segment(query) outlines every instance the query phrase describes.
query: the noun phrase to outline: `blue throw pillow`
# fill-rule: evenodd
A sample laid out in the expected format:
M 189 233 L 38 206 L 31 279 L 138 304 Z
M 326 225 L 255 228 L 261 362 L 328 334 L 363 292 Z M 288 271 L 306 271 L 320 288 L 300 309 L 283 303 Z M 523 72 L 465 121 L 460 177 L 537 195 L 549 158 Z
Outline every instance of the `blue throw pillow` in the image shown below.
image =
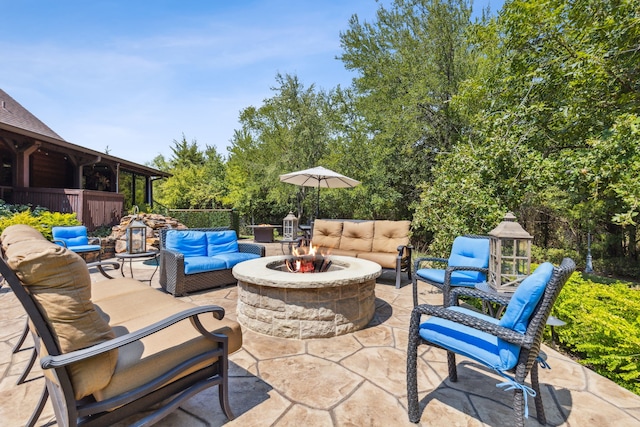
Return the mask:
M 178 230 L 169 230 L 166 234 L 165 244 L 166 248 L 172 250 L 183 253 L 185 257 L 200 256 L 207 256 L 207 241 L 205 232 L 200 231 Z
M 529 319 L 533 311 L 540 300 L 549 281 L 553 273 L 553 265 L 548 262 L 542 264 L 529 276 L 522 281 L 511 298 L 506 310 L 500 321 L 500 325 L 524 334 L 528 326 Z
M 207 242 L 207 256 L 213 256 L 218 254 L 239 252 L 237 236 L 234 230 L 227 230 L 225 231 L 214 231 L 206 232 Z

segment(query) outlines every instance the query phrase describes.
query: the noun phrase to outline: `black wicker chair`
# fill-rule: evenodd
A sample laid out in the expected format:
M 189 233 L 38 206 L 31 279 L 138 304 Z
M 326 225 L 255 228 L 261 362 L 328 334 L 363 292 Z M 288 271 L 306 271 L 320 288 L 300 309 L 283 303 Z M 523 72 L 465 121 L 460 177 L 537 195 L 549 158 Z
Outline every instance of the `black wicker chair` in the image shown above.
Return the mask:
M 489 255 L 489 240 L 487 236 L 472 235 L 458 236 L 454 241 L 449 258 L 429 257 L 421 257 L 414 260 L 414 273 L 412 277 L 414 307 L 418 305 L 418 280 L 439 288 L 443 293 L 443 303 L 447 306 L 449 299 L 449 292 L 451 287 L 458 286 L 472 287 L 486 280 L 486 275 L 488 271 Z M 445 268 L 422 267 L 424 263 L 433 264 L 440 264 Z
M 471 288 L 458 287 L 452 290 L 449 307 L 435 306 L 424 304 L 413 308 L 410 323 L 407 365 L 408 416 L 411 422 L 418 423 L 421 416 L 417 387 L 417 350 L 421 343 L 445 349 L 447 354 L 450 381 L 457 382 L 455 353 L 460 354 L 494 370 L 505 378 L 507 382 L 497 385 L 514 391 L 515 426 L 524 426 L 524 418 L 528 416 L 527 395 L 534 396 L 538 422 L 544 425 L 546 421 L 538 379 L 538 364 L 543 331 L 553 305 L 565 282 L 575 269 L 574 261 L 566 257 L 560 266 L 555 268 L 549 263 L 542 264 L 534 273 L 522 282 L 511 298 Z M 493 303 L 508 304 L 503 319 L 498 320 L 474 311 L 457 306 L 458 297 L 463 295 L 479 298 Z M 531 387 L 525 386 L 525 379 L 530 372 Z M 432 316 L 421 324 L 423 315 Z

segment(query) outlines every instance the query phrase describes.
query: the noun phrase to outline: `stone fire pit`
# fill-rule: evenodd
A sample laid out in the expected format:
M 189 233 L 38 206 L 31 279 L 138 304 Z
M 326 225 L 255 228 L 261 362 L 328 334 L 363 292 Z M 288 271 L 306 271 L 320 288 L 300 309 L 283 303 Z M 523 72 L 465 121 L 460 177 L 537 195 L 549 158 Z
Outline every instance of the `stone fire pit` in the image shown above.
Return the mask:
M 377 263 L 352 257 L 330 256 L 332 263 L 329 271 L 317 273 L 293 273 L 281 270 L 286 256 L 276 256 L 256 259 L 243 262 L 233 268 L 232 273 L 238 281 L 238 296 L 237 317 L 239 322 L 246 327 L 257 332 L 278 337 L 303 339 L 331 337 L 348 333 L 362 328 L 372 319 L 375 309 L 375 280 L 381 273 L 381 268 Z

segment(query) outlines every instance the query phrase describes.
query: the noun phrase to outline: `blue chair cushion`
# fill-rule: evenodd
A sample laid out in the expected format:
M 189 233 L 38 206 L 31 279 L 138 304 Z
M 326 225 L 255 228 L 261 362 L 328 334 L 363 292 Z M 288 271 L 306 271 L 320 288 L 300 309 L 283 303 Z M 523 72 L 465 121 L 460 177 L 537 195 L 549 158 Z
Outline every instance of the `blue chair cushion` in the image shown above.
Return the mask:
M 259 258 L 260 256 L 256 254 L 250 253 L 238 252 L 233 253 L 221 253 L 214 256 L 213 258 L 225 260 L 226 268 L 231 268 L 240 262 L 252 259 Z
M 218 231 L 206 232 L 207 240 L 207 255 L 212 256 L 225 253 L 234 253 L 239 251 L 238 247 L 237 236 L 234 230 L 228 230 L 224 231 Z
M 507 371 L 515 366 L 519 357 L 520 347 L 506 342 L 492 335 L 455 322 L 435 317 L 431 317 L 420 325 L 420 336 L 427 341 L 446 349 L 470 358 L 499 371 Z M 460 311 L 496 324 L 496 319 L 477 312 L 459 307 L 449 307 L 448 310 Z
M 478 280 L 477 272 L 461 271 L 454 271 L 451 275 L 451 285 L 472 287 L 485 280 L 484 274 L 480 274 L 481 278 Z M 444 269 L 419 269 L 416 273 L 419 277 L 427 281 L 443 284 L 444 283 L 445 271 Z
M 207 256 L 207 238 L 205 232 L 201 231 L 177 230 L 168 230 L 165 239 L 165 247 L 168 249 L 183 253 L 185 258 L 190 257 Z
M 227 269 L 225 260 L 213 257 L 203 256 L 191 256 L 184 258 L 185 274 L 192 274 L 211 271 Z
M 102 250 L 100 245 L 90 245 L 86 244 L 88 245 L 67 246 L 68 248 L 74 252 L 78 253 L 91 252 L 98 251 Z
M 547 284 L 552 276 L 553 272 L 553 265 L 548 262 L 542 264 L 529 276 L 522 281 L 512 296 L 503 316 L 500 321 L 500 325 L 514 330 L 524 334 L 528 326 L 530 317 L 543 294 Z
M 448 266 L 468 266 L 482 268 L 487 268 L 489 263 L 489 238 L 474 238 L 462 236 L 458 236 L 454 240 L 448 262 Z M 487 279 L 482 272 L 464 272 L 476 282 L 481 282 Z
M 52 227 L 52 234 L 53 240 L 57 240 L 64 241 L 67 247 L 86 245 L 88 244 L 88 239 L 87 230 L 85 226 L 79 225 L 81 226 L 60 226 Z M 55 242 L 59 244 L 61 243 Z

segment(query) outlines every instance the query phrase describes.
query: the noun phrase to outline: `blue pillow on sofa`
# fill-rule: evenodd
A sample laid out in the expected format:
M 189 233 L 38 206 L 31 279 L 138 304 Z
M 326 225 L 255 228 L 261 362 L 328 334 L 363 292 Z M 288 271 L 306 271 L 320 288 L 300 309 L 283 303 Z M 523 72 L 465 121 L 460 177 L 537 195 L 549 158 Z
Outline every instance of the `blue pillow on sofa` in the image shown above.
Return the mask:
M 211 256 L 226 253 L 232 253 L 239 252 L 237 236 L 234 230 L 228 230 L 224 231 L 206 231 L 207 245 L 206 255 Z
M 185 257 L 202 256 L 207 256 L 207 238 L 205 232 L 200 231 L 178 230 L 169 230 L 166 234 L 166 240 L 165 244 L 166 248 L 172 250 L 183 253 Z

